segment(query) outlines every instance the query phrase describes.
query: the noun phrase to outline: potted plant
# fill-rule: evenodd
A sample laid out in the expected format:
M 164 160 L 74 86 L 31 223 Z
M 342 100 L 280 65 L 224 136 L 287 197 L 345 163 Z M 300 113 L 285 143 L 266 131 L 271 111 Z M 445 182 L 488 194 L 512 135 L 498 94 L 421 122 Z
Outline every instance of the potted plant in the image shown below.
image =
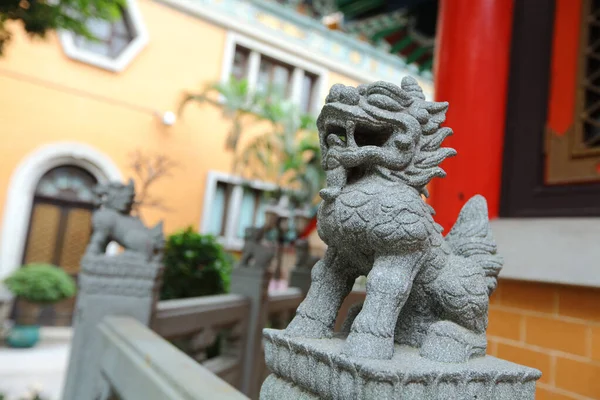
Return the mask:
M 201 235 L 189 227 L 171 235 L 167 238 L 163 262 L 165 267 L 161 289 L 160 299 L 164 300 L 188 298 L 226 293 L 229 287 L 230 276 L 233 263 L 231 258 L 212 235 Z
M 37 322 L 41 310 L 41 306 L 55 303 L 74 296 L 76 292 L 75 280 L 59 267 L 47 264 L 28 264 L 13 272 L 4 282 L 6 286 L 17 298 L 22 311 L 15 322 L 6 340 L 9 346 L 23 348 L 33 347 L 39 340 L 39 326 Z

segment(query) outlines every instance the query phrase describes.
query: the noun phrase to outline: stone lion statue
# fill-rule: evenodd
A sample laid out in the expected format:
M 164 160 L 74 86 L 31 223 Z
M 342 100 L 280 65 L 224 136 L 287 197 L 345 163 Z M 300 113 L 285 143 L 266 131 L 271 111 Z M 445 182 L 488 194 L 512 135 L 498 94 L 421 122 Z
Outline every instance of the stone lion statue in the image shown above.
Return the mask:
M 240 259 L 236 267 L 239 268 L 244 268 L 251 267 L 253 268 L 268 269 L 275 254 L 274 248 L 262 244 L 265 232 L 264 228 L 260 227 L 247 227 L 244 232 L 244 245 Z
M 160 257 L 165 244 L 162 221 L 152 228 L 147 228 L 138 217 L 130 215 L 134 203 L 135 191 L 133 180 L 130 180 L 127 185 L 117 182 L 98 185 L 95 189 L 98 209 L 94 213 L 92 219 L 93 232 L 86 250 L 86 255 L 99 255 L 104 253 L 109 242 L 114 241 L 120 245 L 130 254 L 136 253 L 149 260 L 156 257 Z
M 486 200 L 478 195 L 466 202 L 451 232 L 444 238 L 441 227 L 433 220 L 434 210 L 423 200 L 428 194 L 425 186 L 435 177 L 443 177 L 446 173 L 438 166 L 444 159 L 457 153 L 452 149 L 440 147 L 443 140 L 453 132 L 450 128 L 440 126 L 445 119 L 448 103 L 426 101 L 422 90 L 413 78 L 405 77 L 399 87 L 391 83 L 377 82 L 355 88 L 338 84 L 332 87 L 318 119 L 323 168 L 327 176 L 327 187 L 320 192 L 322 199 L 318 214 L 318 234 L 328 246 L 325 257 L 313 267 L 311 288 L 286 331 L 287 335 L 314 338 L 330 336 L 340 306 L 358 276 L 367 275 L 366 298 L 362 305 L 353 309 L 347 322 L 349 332 L 343 353 L 355 357 L 390 359 L 394 354 L 394 342 L 418 348 L 422 356 L 444 362 L 464 362 L 473 357 L 485 355 L 489 296 L 497 286 L 497 276 L 502 266 L 489 226 Z

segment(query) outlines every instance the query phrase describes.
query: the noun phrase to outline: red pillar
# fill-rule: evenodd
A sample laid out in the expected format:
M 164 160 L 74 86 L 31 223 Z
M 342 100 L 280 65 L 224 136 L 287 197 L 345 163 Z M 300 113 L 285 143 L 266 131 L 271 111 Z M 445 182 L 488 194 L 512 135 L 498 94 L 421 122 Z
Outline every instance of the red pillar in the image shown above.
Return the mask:
M 454 133 L 443 145 L 457 149 L 458 155 L 445 161 L 442 166 L 449 175 L 445 178 L 432 181 L 432 195 L 431 202 L 437 213 L 436 220 L 447 230 L 452 226 L 461 208 L 470 197 L 476 194 L 483 194 L 488 200 L 490 218 L 498 215 L 501 182 L 502 152 L 504 134 L 513 2 L 509 0 L 440 0 L 437 30 L 435 63 L 434 70 L 435 96 L 437 101 L 448 101 L 450 105 L 445 125 L 452 128 Z

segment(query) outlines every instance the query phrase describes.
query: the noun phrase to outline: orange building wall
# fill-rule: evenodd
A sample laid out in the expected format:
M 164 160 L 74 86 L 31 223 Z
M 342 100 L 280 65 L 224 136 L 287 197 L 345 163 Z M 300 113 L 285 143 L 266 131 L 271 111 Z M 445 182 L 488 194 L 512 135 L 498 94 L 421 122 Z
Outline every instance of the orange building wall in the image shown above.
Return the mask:
M 543 374 L 537 386 L 536 400 L 569 400 L 600 399 L 600 289 L 507 280 L 501 280 L 498 289 L 492 296 L 488 332 L 488 353 L 495 356 L 539 369 Z
M 129 153 L 139 149 L 147 153 L 163 153 L 176 160 L 181 166 L 170 179 L 157 183 L 153 194 L 165 197 L 167 206 L 175 211 L 169 213 L 146 211 L 142 214 L 150 223 L 164 217 L 166 232 L 191 224 L 197 225 L 200 218 L 204 189 L 205 171 L 209 168 L 228 170 L 230 156 L 214 149 L 223 149 L 225 124 L 217 110 L 208 108 L 200 112 L 189 112 L 172 127 L 165 127 L 153 112 L 176 111 L 184 90 L 198 89 L 202 83 L 220 78 L 226 31 L 149 1 L 140 1 L 139 5 L 150 34 L 150 43 L 124 72 L 117 74 L 68 59 L 63 53 L 57 37 L 52 35 L 45 41 L 31 41 L 19 31 L 9 46 L 6 56 L 0 59 L 0 102 L 2 146 L 0 150 L 0 209 L 3 209 L 11 174 L 21 160 L 41 145 L 58 141 L 76 141 L 85 143 L 108 155 L 127 177 L 131 174 Z M 211 40 L 189 40 L 194 37 Z
M 142 210 L 142 215 L 149 224 L 164 218 L 166 233 L 190 225 L 198 227 L 202 211 L 206 176 L 209 169 L 231 172 L 232 155 L 224 150 L 225 136 L 230 126 L 217 107 L 190 105 L 171 128 L 164 126 L 155 112 L 176 111 L 185 91 L 199 91 L 206 83 L 220 79 L 227 31 L 219 27 L 148 0 L 139 0 L 138 4 L 150 36 L 149 43 L 122 73 L 112 73 L 65 57 L 57 37 L 50 34 L 47 40 L 29 40 L 15 24 L 10 26 L 15 35 L 0 63 L 0 135 L 3 144 L 0 148 L 0 210 L 3 210 L 12 172 L 26 156 L 44 144 L 60 141 L 76 141 L 90 145 L 111 158 L 126 178 L 131 175 L 129 154 L 138 149 L 147 154 L 164 154 L 178 162 L 180 167 L 173 171 L 172 177 L 156 183 L 151 194 L 165 199 L 165 205 L 173 211 Z M 332 72 L 328 80 L 329 85 L 339 81 L 348 84 L 356 83 Z

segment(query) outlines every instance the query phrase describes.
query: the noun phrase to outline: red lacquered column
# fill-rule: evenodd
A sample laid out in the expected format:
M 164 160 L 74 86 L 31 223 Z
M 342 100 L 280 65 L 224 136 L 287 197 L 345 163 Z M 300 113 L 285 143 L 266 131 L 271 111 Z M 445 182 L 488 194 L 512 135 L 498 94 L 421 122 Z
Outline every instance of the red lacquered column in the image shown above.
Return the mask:
M 436 220 L 447 230 L 451 227 L 464 203 L 474 194 L 483 194 L 487 199 L 491 218 L 498 215 L 501 182 L 502 158 L 512 21 L 513 0 L 440 0 L 436 42 L 436 52 L 434 70 L 435 96 L 437 101 L 446 101 L 450 103 L 446 124 L 454 130 L 454 135 L 445 141 L 444 145 L 458 150 L 458 156 L 444 161 L 442 166 L 448 174 L 447 178 L 433 180 L 431 203 L 437 212 Z

